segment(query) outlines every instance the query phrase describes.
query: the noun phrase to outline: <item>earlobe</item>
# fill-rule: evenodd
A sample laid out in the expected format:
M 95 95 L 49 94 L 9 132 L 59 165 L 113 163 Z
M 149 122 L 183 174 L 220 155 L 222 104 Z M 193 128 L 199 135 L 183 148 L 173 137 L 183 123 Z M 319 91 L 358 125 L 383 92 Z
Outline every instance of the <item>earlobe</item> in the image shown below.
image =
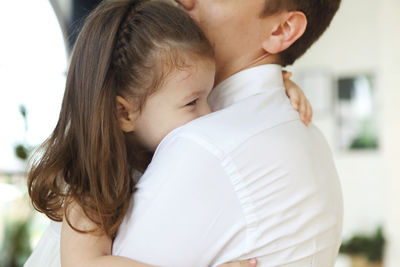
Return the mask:
M 127 132 L 131 132 L 135 130 L 135 112 L 133 112 L 133 107 L 131 103 L 127 100 L 120 96 L 117 96 L 116 98 L 117 114 L 120 127 L 122 131 Z
M 304 34 L 307 24 L 307 19 L 304 13 L 299 11 L 293 11 L 289 12 L 285 12 L 280 15 L 281 20 L 277 24 L 275 28 L 273 28 L 270 34 L 267 38 L 262 44 L 263 49 L 270 54 L 277 54 L 285 50 L 289 47 Z

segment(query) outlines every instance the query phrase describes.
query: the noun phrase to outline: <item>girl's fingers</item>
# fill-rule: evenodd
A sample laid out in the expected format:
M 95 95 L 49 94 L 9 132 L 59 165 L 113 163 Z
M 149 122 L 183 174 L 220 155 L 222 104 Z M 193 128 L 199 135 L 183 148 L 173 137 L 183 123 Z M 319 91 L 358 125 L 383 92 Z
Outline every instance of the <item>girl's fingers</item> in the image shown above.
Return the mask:
M 292 75 L 292 73 L 284 70 L 282 71 L 283 77 L 283 79 L 286 80 L 290 79 L 290 78 Z
M 247 261 L 247 266 L 252 267 L 256 267 L 257 265 L 257 260 L 254 258 Z
M 307 125 L 307 120 L 308 122 L 307 115 L 307 100 L 304 98 L 303 98 L 300 105 L 299 110 L 299 115 L 302 122 L 306 125 Z
M 313 110 L 311 105 L 308 99 L 307 101 L 307 115 L 308 121 L 307 125 L 311 123 L 313 115 Z
M 254 257 L 253 259 L 243 260 L 244 261 L 230 262 L 217 266 L 220 267 L 256 267 L 257 265 L 257 261 Z
M 295 110 L 299 112 L 299 115 L 302 122 L 307 126 L 311 122 L 313 113 L 311 105 L 301 88 L 292 81 L 289 79 L 291 75 L 292 74 L 284 71 L 283 70 L 284 83 L 286 91 L 286 93 L 290 100 L 290 103 Z
M 301 98 L 299 93 L 297 89 L 296 91 L 296 88 L 290 88 L 286 90 L 287 96 L 289 97 L 290 101 L 291 104 L 294 109 L 298 111 L 299 109 L 300 103 Z

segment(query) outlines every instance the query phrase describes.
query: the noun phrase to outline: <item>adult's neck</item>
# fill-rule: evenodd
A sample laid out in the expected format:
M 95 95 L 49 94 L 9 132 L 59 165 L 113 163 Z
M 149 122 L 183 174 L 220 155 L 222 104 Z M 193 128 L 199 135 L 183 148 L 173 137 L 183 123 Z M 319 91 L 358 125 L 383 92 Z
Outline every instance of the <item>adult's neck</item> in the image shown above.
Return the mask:
M 246 69 L 247 69 L 261 65 L 268 64 L 278 64 L 278 55 L 272 55 L 267 53 L 263 53 L 255 58 L 249 59 L 243 58 L 233 59 L 229 61 L 223 62 L 219 62 L 217 58 L 217 69 L 214 86 L 216 86 L 226 79 L 234 74 Z

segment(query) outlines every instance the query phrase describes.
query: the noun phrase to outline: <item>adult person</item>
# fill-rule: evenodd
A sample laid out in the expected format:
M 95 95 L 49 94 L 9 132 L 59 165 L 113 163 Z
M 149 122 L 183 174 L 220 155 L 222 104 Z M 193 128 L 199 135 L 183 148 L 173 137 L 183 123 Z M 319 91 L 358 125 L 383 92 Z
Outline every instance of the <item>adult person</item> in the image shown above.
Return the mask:
M 189 123 L 171 132 L 160 144 L 149 167 L 137 185 L 130 210 L 120 228 L 113 246 L 113 253 L 153 265 L 174 266 L 214 266 L 227 261 L 257 257 L 260 266 L 333 266 L 341 240 L 343 206 L 340 184 L 329 147 L 319 130 L 312 123 L 307 127 L 301 123 L 285 95 L 280 67 L 292 64 L 316 41 L 329 25 L 340 4 L 340 0 L 250 0 L 178 0 L 178 2 L 198 23 L 212 44 L 215 52 L 217 70 L 214 89 L 209 98 L 213 113 Z

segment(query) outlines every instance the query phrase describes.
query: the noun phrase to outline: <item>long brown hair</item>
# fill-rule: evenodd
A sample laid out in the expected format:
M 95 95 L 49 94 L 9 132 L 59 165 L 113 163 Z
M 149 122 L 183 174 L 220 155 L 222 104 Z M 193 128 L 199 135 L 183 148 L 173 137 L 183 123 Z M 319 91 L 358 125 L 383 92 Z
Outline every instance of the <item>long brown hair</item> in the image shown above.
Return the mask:
M 70 63 L 59 120 L 51 136 L 40 147 L 32 164 L 28 179 L 28 190 L 34 207 L 39 211 L 44 213 L 52 220 L 61 221 L 64 215 L 69 224 L 78 231 L 68 220 L 67 207 L 73 202 L 80 206 L 88 218 L 109 236 L 113 238 L 129 206 L 129 198 L 133 192 L 134 184 L 132 177 L 133 170 L 144 171 L 152 156 L 152 152 L 144 150 L 135 140 L 133 133 L 123 133 L 119 126 L 117 115 L 116 96 L 134 99 L 138 110 L 142 107 L 147 96 L 157 89 L 170 69 L 177 66 L 182 53 L 212 57 L 212 49 L 201 31 L 186 13 L 162 1 L 110 0 L 101 3 L 88 17 L 75 45 Z

